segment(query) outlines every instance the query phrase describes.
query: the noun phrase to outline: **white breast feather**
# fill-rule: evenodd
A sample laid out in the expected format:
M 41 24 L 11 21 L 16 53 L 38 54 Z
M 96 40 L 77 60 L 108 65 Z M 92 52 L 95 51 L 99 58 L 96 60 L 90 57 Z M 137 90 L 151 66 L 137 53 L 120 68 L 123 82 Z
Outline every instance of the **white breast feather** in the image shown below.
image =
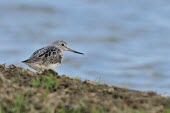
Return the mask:
M 53 70 L 60 65 L 58 64 L 60 63 L 55 63 L 57 64 L 50 64 L 45 68 L 50 69 L 52 69 Z

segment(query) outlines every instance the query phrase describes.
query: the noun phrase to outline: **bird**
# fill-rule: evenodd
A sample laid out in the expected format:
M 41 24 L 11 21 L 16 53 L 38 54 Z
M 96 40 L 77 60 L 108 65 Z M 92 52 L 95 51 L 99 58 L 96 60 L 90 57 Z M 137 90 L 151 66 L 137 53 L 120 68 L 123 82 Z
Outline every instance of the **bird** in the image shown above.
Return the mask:
M 61 64 L 63 57 L 63 51 L 68 51 L 73 52 L 75 53 L 84 55 L 83 53 L 76 51 L 67 47 L 67 43 L 65 41 L 59 40 L 54 42 L 51 45 L 41 48 L 37 50 L 26 60 L 22 61 L 22 62 L 35 70 L 40 73 L 41 73 L 46 70 L 56 70 L 54 69 L 60 65 L 58 64 Z

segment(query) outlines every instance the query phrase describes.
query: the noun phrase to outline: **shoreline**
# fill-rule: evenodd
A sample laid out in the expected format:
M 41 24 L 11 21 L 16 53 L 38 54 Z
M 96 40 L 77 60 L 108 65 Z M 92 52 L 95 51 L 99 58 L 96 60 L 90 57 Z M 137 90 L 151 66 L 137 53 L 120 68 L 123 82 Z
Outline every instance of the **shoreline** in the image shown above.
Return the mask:
M 12 65 L 8 66 L 8 67 L 2 64 L 0 66 L 0 109 L 1 113 L 7 113 L 5 112 L 14 113 L 20 113 L 24 112 L 27 113 L 31 112 L 34 113 L 39 112 L 62 113 L 170 113 L 170 97 L 165 97 L 158 94 L 154 92 L 139 91 L 131 90 L 123 88 L 120 88 L 116 86 L 111 86 L 90 81 L 90 80 L 83 81 L 78 78 L 72 78 L 65 75 L 58 75 L 58 73 L 51 70 L 45 71 L 41 74 L 36 73 L 23 68 Z

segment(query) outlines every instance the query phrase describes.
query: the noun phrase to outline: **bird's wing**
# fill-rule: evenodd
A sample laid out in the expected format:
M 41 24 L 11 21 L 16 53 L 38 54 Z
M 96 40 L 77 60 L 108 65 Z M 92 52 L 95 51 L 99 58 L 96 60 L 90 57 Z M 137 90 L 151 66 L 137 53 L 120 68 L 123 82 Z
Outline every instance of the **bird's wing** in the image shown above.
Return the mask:
M 41 64 L 54 63 L 61 63 L 62 57 L 62 55 L 61 50 L 60 50 L 57 48 L 53 46 L 49 46 L 42 48 L 34 52 L 28 60 L 22 62 L 31 63 L 37 63 Z

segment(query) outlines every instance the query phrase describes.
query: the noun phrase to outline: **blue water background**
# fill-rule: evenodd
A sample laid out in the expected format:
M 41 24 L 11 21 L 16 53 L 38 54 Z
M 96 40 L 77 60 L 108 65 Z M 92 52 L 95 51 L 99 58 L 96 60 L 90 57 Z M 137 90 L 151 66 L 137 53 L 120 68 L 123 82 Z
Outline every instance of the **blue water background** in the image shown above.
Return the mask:
M 28 1 L 20 0 L 13 0 L 9 2 L 8 0 L 0 0 L 0 63 L 13 64 L 26 68 L 31 68 L 19 62 L 26 59 L 36 50 L 51 43 L 56 40 L 63 40 L 67 42 L 69 47 L 86 54 L 83 56 L 72 53 L 65 52 L 63 63 L 55 70 L 60 74 L 65 74 L 74 77 L 78 77 L 84 80 L 87 79 L 111 85 L 115 85 L 121 87 L 146 91 L 151 90 L 166 95 L 170 95 L 170 18 L 170 1 L 164 0 L 95 0 L 69 0 L 65 1 L 59 0 L 26 0 Z

